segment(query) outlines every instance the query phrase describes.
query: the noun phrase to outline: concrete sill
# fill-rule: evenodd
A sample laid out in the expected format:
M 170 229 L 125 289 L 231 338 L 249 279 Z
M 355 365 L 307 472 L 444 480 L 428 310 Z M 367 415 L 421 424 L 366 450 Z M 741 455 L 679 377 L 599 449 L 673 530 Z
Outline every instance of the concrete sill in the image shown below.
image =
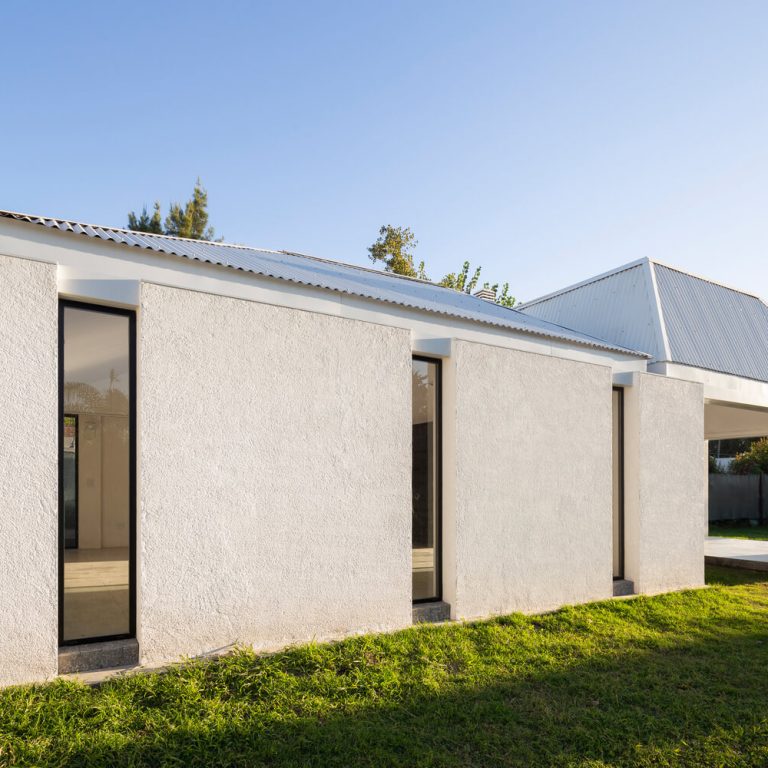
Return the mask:
M 629 596 L 634 594 L 634 586 L 633 582 L 625 579 L 617 579 L 613 581 L 613 597 Z
M 136 639 L 121 640 L 60 647 L 58 657 L 58 671 L 60 675 L 92 671 L 120 667 L 128 667 L 137 666 L 139 659 L 139 647 Z
M 414 624 L 423 623 L 436 623 L 450 620 L 450 605 L 442 600 L 433 602 L 417 604 L 413 606 L 412 620 Z

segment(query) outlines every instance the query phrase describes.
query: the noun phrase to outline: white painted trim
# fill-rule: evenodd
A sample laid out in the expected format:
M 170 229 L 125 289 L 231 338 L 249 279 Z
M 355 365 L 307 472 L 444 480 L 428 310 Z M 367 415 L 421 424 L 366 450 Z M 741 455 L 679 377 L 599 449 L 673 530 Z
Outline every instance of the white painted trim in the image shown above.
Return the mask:
M 646 266 L 649 275 L 652 288 L 656 311 L 655 315 L 656 325 L 656 329 L 661 341 L 665 356 L 665 360 L 671 360 L 671 355 L 667 332 L 656 277 L 653 261 L 646 260 Z
M 665 363 L 662 371 L 657 364 L 648 367 L 651 371 L 671 378 L 702 383 L 704 387 L 704 401 L 733 406 L 741 405 L 747 407 L 768 408 L 768 383 L 674 363 Z
M 452 344 L 453 340 L 450 338 L 425 338 L 412 336 L 412 351 L 414 354 L 443 359 L 451 357 L 452 353 Z
M 120 306 L 135 309 L 140 304 L 140 281 L 120 279 L 116 280 L 106 279 L 98 279 L 90 280 L 67 277 L 67 268 L 59 267 L 57 273 L 58 290 L 60 295 L 67 298 Z

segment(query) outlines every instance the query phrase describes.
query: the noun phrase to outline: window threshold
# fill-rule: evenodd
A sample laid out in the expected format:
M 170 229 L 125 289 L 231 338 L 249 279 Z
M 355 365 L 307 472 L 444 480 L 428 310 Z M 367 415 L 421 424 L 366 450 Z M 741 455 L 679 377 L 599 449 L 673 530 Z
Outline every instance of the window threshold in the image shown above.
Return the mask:
M 450 620 L 450 605 L 443 601 L 436 601 L 414 604 L 412 611 L 412 619 L 414 624 L 425 623 L 436 623 Z
M 122 667 L 130 667 L 137 666 L 139 662 L 139 645 L 135 638 L 100 642 L 92 642 L 76 645 L 60 646 L 58 656 L 58 674 L 70 674 Z

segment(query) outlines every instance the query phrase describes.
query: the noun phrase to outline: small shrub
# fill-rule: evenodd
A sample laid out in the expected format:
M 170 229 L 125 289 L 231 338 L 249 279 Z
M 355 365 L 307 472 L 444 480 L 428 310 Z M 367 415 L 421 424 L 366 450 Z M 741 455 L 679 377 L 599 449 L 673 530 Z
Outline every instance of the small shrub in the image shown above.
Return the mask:
M 738 454 L 734 459 L 729 470 L 733 473 L 742 475 L 749 474 L 768 474 L 768 437 L 765 437 L 753 443 L 749 450 Z

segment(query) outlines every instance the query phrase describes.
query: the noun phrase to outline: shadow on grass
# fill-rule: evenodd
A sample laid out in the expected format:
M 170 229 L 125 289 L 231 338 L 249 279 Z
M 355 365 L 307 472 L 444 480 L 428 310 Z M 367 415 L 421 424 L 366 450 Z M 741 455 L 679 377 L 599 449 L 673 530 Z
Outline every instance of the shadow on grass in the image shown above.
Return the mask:
M 730 619 L 726 628 L 720 623 L 685 642 L 668 644 L 657 640 L 600 649 L 600 655 L 583 654 L 542 664 L 534 674 L 520 674 L 513 668 L 484 680 L 464 678 L 460 666 L 440 693 L 402 692 L 397 702 L 355 707 L 353 694 L 333 712 L 318 715 L 311 699 L 281 710 L 278 702 L 266 713 L 252 714 L 242 690 L 231 696 L 243 698 L 242 705 L 214 720 L 189 718 L 183 726 L 152 729 L 120 736 L 121 743 L 100 743 L 99 731 L 90 732 L 88 740 L 60 745 L 48 752 L 46 765 L 69 766 L 543 766 L 768 766 L 768 642 L 760 623 Z M 209 683 L 219 697 L 228 697 L 219 680 Z
M 705 578 L 707 585 L 714 586 L 733 586 L 743 584 L 745 585 L 768 582 L 768 572 L 760 571 L 755 571 L 731 567 L 719 566 L 712 566 L 708 565 L 705 569 L 706 574 Z

